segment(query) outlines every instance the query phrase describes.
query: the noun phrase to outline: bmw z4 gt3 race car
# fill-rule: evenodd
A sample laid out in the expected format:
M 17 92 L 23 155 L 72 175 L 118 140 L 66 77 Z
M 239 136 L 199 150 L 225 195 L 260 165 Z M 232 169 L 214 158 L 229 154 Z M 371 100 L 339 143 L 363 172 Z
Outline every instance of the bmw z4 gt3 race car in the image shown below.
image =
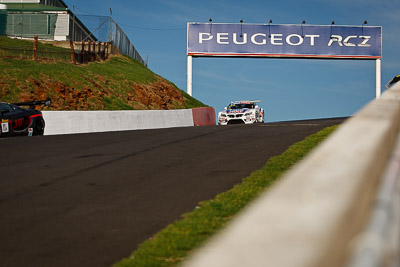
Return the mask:
M 18 103 L 11 104 L 2 102 L 0 102 L 0 120 L 1 124 L 0 131 L 0 137 L 18 136 L 22 136 L 43 135 L 45 127 L 45 122 L 42 115 L 42 112 L 33 108 L 37 105 L 50 105 L 50 100 L 46 100 L 44 101 L 37 101 Z M 20 107 L 22 106 L 29 106 L 28 109 Z
M 260 123 L 264 123 L 264 109 L 256 104 L 262 101 L 257 100 L 255 101 L 232 101 L 228 106 L 223 109 L 225 110 L 218 113 L 218 125 L 237 124 L 243 123 L 245 124 Z

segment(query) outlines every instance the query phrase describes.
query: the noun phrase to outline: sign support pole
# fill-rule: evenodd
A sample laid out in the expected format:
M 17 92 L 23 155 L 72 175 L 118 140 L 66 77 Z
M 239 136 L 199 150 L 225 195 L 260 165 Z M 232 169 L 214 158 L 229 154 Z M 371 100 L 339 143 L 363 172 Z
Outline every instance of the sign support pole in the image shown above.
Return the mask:
M 379 98 L 381 95 L 381 59 L 376 59 L 376 98 Z
M 192 56 L 187 56 L 187 94 L 191 96 L 192 96 Z
M 382 31 L 382 26 L 335 26 L 335 35 L 332 34 L 332 25 L 292 25 L 274 25 L 274 34 L 270 34 L 270 24 L 246 24 L 212 23 L 210 18 L 210 23 L 187 23 L 187 93 L 192 96 L 192 57 L 261 57 L 284 58 L 360 59 L 367 60 L 376 60 L 376 98 L 380 98 L 382 91 L 381 85 Z M 240 35 L 244 39 L 237 40 L 238 30 L 240 28 Z M 307 35 L 303 36 L 303 28 L 307 30 Z M 302 35 L 297 34 L 301 26 Z M 359 36 L 360 27 L 362 31 L 362 36 Z M 323 40 L 329 40 L 328 44 Z M 248 39 L 247 34 L 251 35 Z

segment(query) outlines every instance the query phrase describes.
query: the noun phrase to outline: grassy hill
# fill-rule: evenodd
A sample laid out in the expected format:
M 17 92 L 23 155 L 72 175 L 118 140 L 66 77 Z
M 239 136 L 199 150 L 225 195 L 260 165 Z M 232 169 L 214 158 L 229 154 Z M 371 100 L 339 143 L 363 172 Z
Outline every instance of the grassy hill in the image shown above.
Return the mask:
M 47 44 L 39 44 L 38 51 L 50 50 L 53 55 L 51 59 L 35 61 L 30 60 L 31 54 L 23 48 L 32 48 L 32 42 L 0 37 L 0 101 L 7 102 L 17 102 L 51 98 L 52 106 L 43 108 L 49 110 L 119 110 L 134 109 L 138 110 L 155 109 L 179 109 L 207 106 L 186 94 L 172 83 L 157 75 L 137 61 L 125 56 L 111 56 L 109 60 L 82 65 L 76 65 L 66 62 L 68 59 L 69 49 L 60 48 Z

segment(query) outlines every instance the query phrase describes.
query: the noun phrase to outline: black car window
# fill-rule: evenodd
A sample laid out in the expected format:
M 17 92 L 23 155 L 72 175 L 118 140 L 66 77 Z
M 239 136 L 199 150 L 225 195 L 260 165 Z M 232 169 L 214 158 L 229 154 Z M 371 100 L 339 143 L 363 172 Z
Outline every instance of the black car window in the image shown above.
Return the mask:
M 254 109 L 254 104 L 232 104 L 227 108 L 230 109 L 242 109 L 246 108 L 250 109 Z
M 13 110 L 13 108 L 8 104 L 4 103 L 0 103 L 0 111 L 4 112 L 4 111 L 8 112 L 12 112 Z

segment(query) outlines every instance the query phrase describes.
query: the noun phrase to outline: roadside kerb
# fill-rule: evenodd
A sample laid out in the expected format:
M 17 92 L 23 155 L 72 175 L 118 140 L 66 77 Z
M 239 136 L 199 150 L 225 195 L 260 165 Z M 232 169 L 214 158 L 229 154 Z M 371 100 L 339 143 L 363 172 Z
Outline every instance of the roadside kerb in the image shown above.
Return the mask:
M 378 99 L 371 102 L 353 117 L 347 121 L 330 137 L 305 159 L 290 171 L 271 189 L 266 192 L 244 211 L 225 229 L 191 257 L 183 266 L 189 267 L 211 266 L 226 267 L 276 266 L 295 267 L 344 266 L 350 258 L 354 246 L 361 236 L 374 203 L 375 197 L 399 134 L 400 118 L 400 83 L 388 90 Z
M 216 121 L 215 112 L 214 108 L 208 107 L 204 107 L 200 108 L 192 108 L 194 126 L 199 126 L 216 125 Z

